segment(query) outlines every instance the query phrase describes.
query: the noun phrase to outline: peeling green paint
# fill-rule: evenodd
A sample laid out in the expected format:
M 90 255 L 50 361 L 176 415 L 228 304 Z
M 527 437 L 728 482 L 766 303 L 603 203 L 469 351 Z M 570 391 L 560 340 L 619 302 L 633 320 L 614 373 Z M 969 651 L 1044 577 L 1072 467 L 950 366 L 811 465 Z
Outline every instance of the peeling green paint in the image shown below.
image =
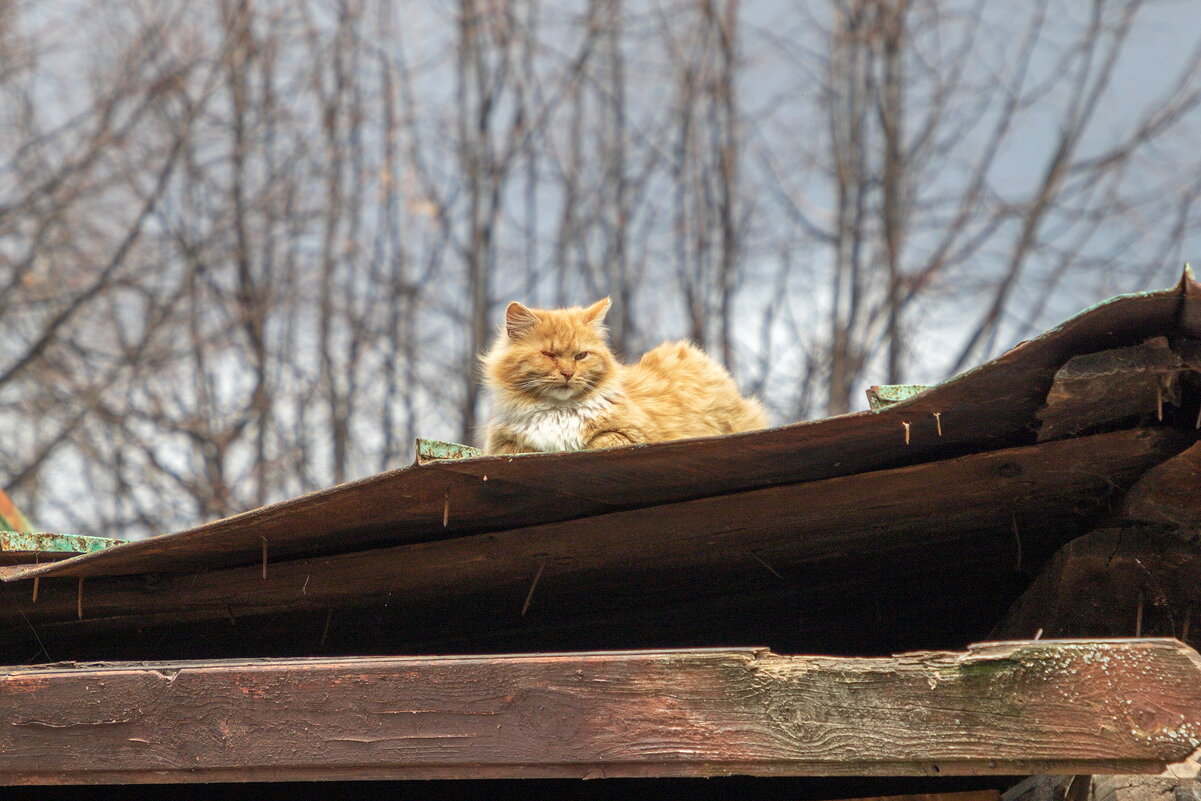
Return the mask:
M 7 495 L 0 489 L 0 554 L 19 554 L 23 555 L 44 554 L 80 554 L 98 551 L 122 544 L 122 540 L 80 535 L 69 535 L 38 531 L 13 503 Z
M 418 438 L 416 442 L 416 455 L 418 464 L 424 464 L 431 461 L 444 460 L 450 460 L 481 457 L 483 453 L 480 449 L 461 444 Z
M 80 535 L 68 535 L 45 532 L 21 531 L 8 531 L 0 530 L 0 552 L 53 553 L 86 553 L 103 550 L 115 546 L 123 544 L 123 540 Z
M 906 385 L 878 385 L 870 387 L 866 392 L 871 410 L 876 411 L 907 400 L 930 388 L 930 385 L 905 384 Z

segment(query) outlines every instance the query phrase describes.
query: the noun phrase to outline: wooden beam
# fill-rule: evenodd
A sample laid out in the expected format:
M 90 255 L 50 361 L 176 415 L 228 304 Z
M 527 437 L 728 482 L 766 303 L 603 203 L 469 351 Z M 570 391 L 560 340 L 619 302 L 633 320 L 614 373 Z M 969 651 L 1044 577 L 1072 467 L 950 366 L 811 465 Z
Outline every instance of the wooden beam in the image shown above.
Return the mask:
M 756 556 L 778 571 L 847 553 L 878 553 L 892 549 L 921 548 L 928 558 L 956 558 L 936 550 L 983 529 L 994 529 L 1006 547 L 1015 542 L 1013 526 L 1020 527 L 1022 558 L 1048 554 L 1075 532 L 1069 526 L 1101 508 L 1113 490 L 1192 443 L 1189 435 L 1170 429 L 1118 432 L 997 451 L 891 470 L 715 497 L 517 529 L 368 551 L 270 563 L 265 579 L 260 565 L 183 576 L 87 577 L 81 605 L 77 580 L 42 577 L 38 602 L 33 604 L 28 583 L 0 589 L 0 620 L 14 636 L 27 637 L 30 624 L 102 620 L 105 625 L 216 619 L 292 609 L 318 609 L 382 598 L 416 604 L 485 589 L 509 592 L 519 610 L 535 575 L 545 565 L 538 592 L 606 575 L 615 593 L 627 592 L 630 576 L 643 569 L 674 575 L 680 598 L 723 580 L 731 565 L 770 577 Z
M 935 775 L 1154 772 L 1183 759 L 1201 743 L 1201 657 L 1174 640 L 991 642 L 962 652 L 924 652 L 874 659 L 780 656 L 761 649 L 629 652 L 471 657 L 418 657 L 55 665 L 5 668 L 0 676 L 0 781 L 7 784 L 177 782 L 343 779 L 766 775 Z
M 1044 406 L 1036 414 L 1042 424 L 1038 433 L 1039 442 L 1077 434 L 1099 425 L 1141 415 L 1163 420 L 1166 412 L 1181 403 L 1180 374 L 1191 369 L 1172 348 L 1166 337 L 1159 336 L 1138 345 L 1075 356 L 1058 370 Z
M 1174 457 L 1148 470 L 1128 492 L 1123 510 L 1123 516 L 1128 520 L 1171 525 L 1189 531 L 1201 531 L 1201 467 L 1201 442 Z
M 1030 637 L 1040 630 L 1052 637 L 1169 636 L 1196 643 L 1201 632 L 1201 547 L 1189 537 L 1168 531 L 1131 526 L 1099 530 L 1075 539 L 1060 549 L 1011 609 L 996 631 L 1002 637 Z

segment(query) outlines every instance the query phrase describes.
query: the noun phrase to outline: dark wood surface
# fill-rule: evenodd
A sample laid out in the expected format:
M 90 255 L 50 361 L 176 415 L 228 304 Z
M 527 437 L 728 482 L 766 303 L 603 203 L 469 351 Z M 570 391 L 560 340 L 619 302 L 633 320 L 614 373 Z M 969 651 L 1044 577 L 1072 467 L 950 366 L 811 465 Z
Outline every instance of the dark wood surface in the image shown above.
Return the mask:
M 530 604 L 540 604 L 539 593 L 565 595 L 640 594 L 647 579 L 677 602 L 714 593 L 714 585 L 749 571 L 759 580 L 782 581 L 799 566 L 849 558 L 876 560 L 905 551 L 907 561 L 969 560 L 972 549 L 984 547 L 990 559 L 998 542 L 1008 564 L 1045 557 L 1076 531 L 1072 526 L 1101 510 L 1106 500 L 1144 471 L 1187 446 L 1191 437 L 1171 429 L 1118 432 L 1002 450 L 891 470 L 614 513 L 584 519 L 382 549 L 268 564 L 265 579 L 260 565 L 179 576 L 58 578 L 42 578 L 35 604 L 28 583 L 1 588 L 0 619 L 14 636 L 26 636 L 30 625 L 90 623 L 101 626 L 220 618 L 351 604 L 379 600 L 408 607 L 488 590 L 507 593 L 514 609 L 520 608 L 536 575 L 540 581 Z M 485 609 L 483 616 L 507 617 Z
M 879 660 L 780 656 L 758 649 L 456 657 L 63 665 L 3 669 L 0 677 L 0 781 L 10 784 L 235 781 L 321 779 L 759 775 L 934 775 L 1155 772 L 1188 756 L 1201 742 L 1201 662 L 1195 652 L 1172 640 L 999 642 L 974 646 L 966 652 L 919 652 Z
M 1139 343 L 1152 336 L 1201 335 L 1193 321 L 1198 286 L 1187 278 L 1175 289 L 1117 298 L 1094 308 L 990 362 L 889 408 L 720 438 L 670 442 L 603 452 L 563 453 L 439 462 L 383 474 L 175 533 L 50 565 L 3 570 L 3 579 L 51 575 L 101 575 L 190 571 L 259 562 L 264 541 L 273 560 L 430 540 L 526 526 L 696 498 L 885 469 L 1033 442 L 1038 424 L 1035 414 L 1043 403 L 1057 369 L 1071 356 Z
M 540 581 L 526 615 L 521 614 L 532 576 L 519 586 L 474 592 L 468 587 L 419 603 L 396 596 L 303 609 L 289 608 L 252 615 L 232 604 L 225 615 L 183 620 L 191 612 L 158 613 L 151 619 L 127 616 L 74 619 L 56 622 L 18 620 L 0 636 L 0 650 L 15 664 L 68 659 L 109 660 L 471 653 L 498 653 L 766 645 L 776 652 L 877 656 L 917 649 L 955 649 L 987 638 L 1025 588 L 1031 576 L 1015 570 L 1013 539 L 987 531 L 955 544 L 955 560 L 931 560 L 928 551 L 853 552 L 838 558 L 778 569 L 782 579 L 752 561 L 741 574 L 644 573 Z M 1071 519 L 1047 520 L 1057 537 L 1075 530 Z M 1024 560 L 1032 565 L 1046 558 L 1027 539 Z
M 1126 526 L 1099 530 L 1074 540 L 1059 550 L 998 626 L 1000 636 L 1026 637 L 1041 629 L 1048 636 L 1170 636 L 1201 643 L 1201 544 L 1197 544 L 1195 532 L 1182 533 L 1155 527 Z
M 1201 531 L 1201 443 L 1197 443 L 1182 453 L 1150 469 L 1131 489 L 1127 495 L 1122 515 L 1129 520 L 1175 526 L 1184 530 Z
M 1041 423 L 1038 434 L 1039 442 L 1074 435 L 1126 418 L 1161 418 L 1182 402 L 1179 378 L 1187 369 L 1181 356 L 1172 349 L 1166 337 L 1155 337 L 1142 344 L 1073 357 L 1058 370 L 1044 406 L 1036 413 Z

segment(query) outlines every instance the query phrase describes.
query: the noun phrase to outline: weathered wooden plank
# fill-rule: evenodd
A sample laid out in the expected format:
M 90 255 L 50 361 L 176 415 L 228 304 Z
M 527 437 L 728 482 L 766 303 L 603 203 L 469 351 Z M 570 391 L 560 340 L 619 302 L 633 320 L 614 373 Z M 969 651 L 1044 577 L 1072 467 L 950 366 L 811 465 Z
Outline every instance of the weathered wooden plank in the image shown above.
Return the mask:
M 1179 405 L 1181 398 L 1179 375 L 1189 369 L 1170 345 L 1166 337 L 1159 336 L 1137 345 L 1075 356 L 1056 372 L 1054 383 L 1046 396 L 1046 405 L 1036 413 L 1042 423 L 1038 435 L 1040 441 L 1076 434 L 1102 424 L 1140 415 L 1155 415 L 1162 419 L 1167 407 Z
M 1014 570 L 1013 539 L 986 531 L 954 544 L 954 560 L 930 558 L 948 546 L 871 553 L 860 549 L 835 559 L 778 567 L 782 579 L 749 558 L 739 574 L 685 571 L 582 575 L 542 575 L 526 615 L 520 614 L 537 568 L 520 585 L 473 592 L 469 585 L 422 600 L 400 593 L 312 608 L 275 610 L 259 614 L 231 602 L 224 617 L 205 609 L 196 620 L 187 608 L 147 616 L 91 617 L 92 579 L 84 581 L 84 618 L 55 622 L 17 620 L 0 631 L 0 652 L 9 654 L 8 661 L 183 659 L 265 656 L 360 655 L 539 652 L 771 644 L 779 652 L 875 656 L 918 649 L 948 649 L 987 637 L 1029 582 Z M 1072 521 L 1058 517 L 1044 530 L 1058 535 L 1072 529 Z M 42 595 L 55 582 L 70 600 L 69 580 L 42 580 Z M 1024 560 L 1041 559 L 1028 531 Z M 16 601 L 29 609 L 29 586 Z
M 1048 773 L 1155 772 L 1186 757 L 1201 743 L 1201 658 L 1176 640 L 999 642 L 971 647 L 967 652 L 921 652 L 883 659 L 779 656 L 762 649 L 461 657 L 354 658 L 240 662 L 68 665 L 5 669 L 0 675 L 0 782 L 11 784 L 158 781 L 426 778 L 771 775 L 943 775 Z
M 974 455 L 888 471 L 704 499 L 546 525 L 369 551 L 268 564 L 265 579 L 260 565 L 186 576 L 88 577 L 81 588 L 75 579 L 42 579 L 38 603 L 31 603 L 27 587 L 4 587 L 0 618 L 25 633 L 30 623 L 128 617 L 133 622 L 149 621 L 154 615 L 218 618 L 285 609 L 317 608 L 386 596 L 396 603 L 415 603 L 487 588 L 510 587 L 518 608 L 536 572 L 542 571 L 542 586 L 561 585 L 608 572 L 618 588 L 640 569 L 677 574 L 680 598 L 697 590 L 699 574 L 744 565 L 762 573 L 761 560 L 778 570 L 851 552 L 921 547 L 930 555 L 963 534 L 994 527 L 1009 548 L 1015 520 L 1023 527 L 1027 555 L 1035 550 L 1044 519 L 1073 515 L 1080 518 L 1099 508 L 1111 492 L 1189 442 L 1179 431 L 1165 430 L 1119 432 Z M 1046 554 L 1063 539 L 1041 546 Z

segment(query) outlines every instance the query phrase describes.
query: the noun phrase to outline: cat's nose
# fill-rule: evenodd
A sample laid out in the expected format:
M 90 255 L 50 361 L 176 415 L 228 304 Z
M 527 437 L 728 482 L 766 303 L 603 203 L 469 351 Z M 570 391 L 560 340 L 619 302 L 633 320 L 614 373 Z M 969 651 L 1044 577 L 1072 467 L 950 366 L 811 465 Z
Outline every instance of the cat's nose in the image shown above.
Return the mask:
M 561 369 L 560 371 L 563 376 L 565 380 L 569 380 L 574 375 L 574 371 L 569 369 Z

